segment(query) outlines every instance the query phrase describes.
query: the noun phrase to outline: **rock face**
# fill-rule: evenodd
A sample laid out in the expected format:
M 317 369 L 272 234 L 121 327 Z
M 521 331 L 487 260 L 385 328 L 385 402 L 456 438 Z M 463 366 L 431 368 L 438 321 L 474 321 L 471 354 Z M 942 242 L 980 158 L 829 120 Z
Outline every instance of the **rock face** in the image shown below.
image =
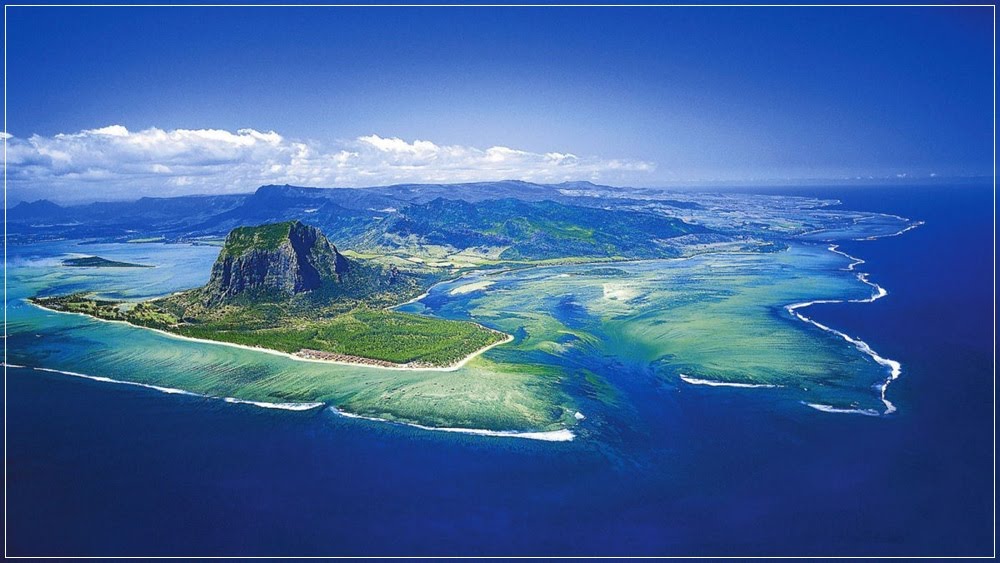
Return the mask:
M 257 295 L 290 296 L 319 289 L 325 285 L 339 283 L 351 268 L 351 262 L 339 253 L 319 230 L 296 221 L 233 229 L 212 269 L 210 280 L 205 288 L 215 300 L 224 300 L 248 293 Z

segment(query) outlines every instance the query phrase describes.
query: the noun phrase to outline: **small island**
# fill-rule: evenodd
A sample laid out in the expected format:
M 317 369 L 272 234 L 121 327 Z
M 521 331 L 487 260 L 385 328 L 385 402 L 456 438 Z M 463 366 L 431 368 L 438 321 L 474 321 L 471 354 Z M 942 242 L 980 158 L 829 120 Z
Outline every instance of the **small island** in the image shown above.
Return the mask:
M 65 259 L 61 262 L 63 266 L 74 267 L 115 268 L 150 268 L 154 266 L 109 260 L 98 256 L 87 256 Z
M 50 310 L 84 314 L 103 320 L 124 322 L 180 336 L 285 353 L 297 359 L 405 369 L 453 369 L 487 349 L 512 340 L 508 334 L 471 322 L 436 318 L 393 311 L 389 308 L 419 295 L 439 279 L 431 275 L 407 272 L 369 260 L 345 257 L 319 230 L 296 221 L 237 228 L 228 235 L 205 286 L 162 298 L 137 303 L 100 299 L 84 294 L 32 298 L 30 302 Z

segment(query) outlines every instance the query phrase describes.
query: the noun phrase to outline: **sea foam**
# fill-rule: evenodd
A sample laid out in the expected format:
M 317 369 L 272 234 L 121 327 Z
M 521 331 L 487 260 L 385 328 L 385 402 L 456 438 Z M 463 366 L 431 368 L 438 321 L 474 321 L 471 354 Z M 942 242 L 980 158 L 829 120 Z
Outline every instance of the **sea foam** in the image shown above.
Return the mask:
M 902 229 L 898 232 L 886 235 L 874 235 L 867 237 L 856 239 L 853 240 L 858 240 L 869 241 L 876 240 L 881 238 L 885 238 L 899 236 L 907 232 L 925 224 L 924 221 L 916 221 Z M 896 216 L 895 217 L 902 219 L 902 217 Z
M 823 404 L 802 402 L 807 406 L 824 412 L 842 414 L 858 414 L 866 416 L 880 416 L 880 414 L 877 410 L 871 409 L 861 409 L 841 408 Z
M 154 390 L 168 394 L 176 394 L 200 397 L 211 398 L 207 396 L 179 389 L 160 386 L 149 384 L 114 379 L 106 377 L 84 374 L 77 372 L 40 367 L 33 367 L 32 369 L 39 371 L 59 374 L 88 379 L 94 381 L 140 387 Z
M 290 402 L 280 403 L 262 402 L 245 400 L 229 397 L 225 397 L 223 400 L 228 403 L 237 404 L 247 404 L 263 408 L 296 411 L 305 411 L 321 407 L 326 403 L 318 402 Z
M 563 429 L 552 431 L 540 431 L 536 432 L 528 431 L 491 430 L 485 429 L 442 427 L 434 427 L 408 422 L 397 421 L 376 417 L 366 416 L 347 412 L 332 406 L 328 409 L 342 417 L 389 423 L 412 427 L 424 430 L 469 434 L 483 436 L 517 438 L 556 442 L 571 441 L 576 437 L 569 429 Z
M 786 311 L 802 321 L 813 325 L 825 331 L 839 336 L 873 359 L 878 364 L 888 368 L 889 374 L 885 380 L 878 386 L 881 401 L 885 406 L 884 414 L 890 414 L 896 411 L 896 407 L 887 398 L 887 390 L 889 385 L 901 375 L 902 369 L 900 362 L 880 356 L 865 342 L 858 338 L 854 338 L 841 331 L 829 327 L 802 314 L 798 310 L 815 304 L 850 303 L 871 303 L 888 295 L 888 291 L 876 283 L 869 281 L 867 273 L 856 273 L 857 279 L 872 288 L 873 292 L 870 297 L 862 299 L 840 300 L 818 300 L 792 304 L 785 306 Z M 838 250 L 837 245 L 832 245 L 827 250 L 844 256 L 853 261 L 846 269 L 853 272 L 853 268 L 865 261 Z M 824 405 L 807 404 L 812 407 L 827 412 L 862 412 L 851 409 L 838 409 Z M 901 234 L 924 223 L 918 222 L 895 234 Z M 866 409 L 863 414 L 875 412 Z
M 779 385 L 771 384 L 756 384 L 732 382 L 700 379 L 688 376 L 683 374 L 679 374 L 679 378 L 686 383 L 694 385 L 700 385 L 718 387 L 753 388 L 773 388 L 780 387 Z
M 66 375 L 88 379 L 94 381 L 147 388 L 167 394 L 176 394 L 197 397 L 214 400 L 220 400 L 232 404 L 246 404 L 263 408 L 296 411 L 304 411 L 314 409 L 325 405 L 325 403 L 318 402 L 310 403 L 275 403 L 252 401 L 226 397 L 220 397 L 192 392 L 180 389 L 129 381 L 112 379 L 107 377 L 84 374 L 77 372 L 40 367 L 33 367 L 29 369 L 45 372 Z

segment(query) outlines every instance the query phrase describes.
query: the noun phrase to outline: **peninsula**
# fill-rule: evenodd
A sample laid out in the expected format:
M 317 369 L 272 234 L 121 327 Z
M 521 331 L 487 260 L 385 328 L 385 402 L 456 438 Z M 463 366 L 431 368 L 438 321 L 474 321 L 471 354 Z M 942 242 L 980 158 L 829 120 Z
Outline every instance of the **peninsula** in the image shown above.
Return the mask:
M 139 303 L 99 299 L 87 294 L 31 298 L 32 303 L 52 310 L 85 314 L 99 319 L 124 322 L 181 336 L 285 353 L 298 359 L 397 368 L 428 369 L 453 369 L 484 350 L 512 339 L 509 335 L 472 322 L 442 319 L 393 311 L 389 308 L 419 295 L 440 278 L 424 273 L 408 272 L 370 260 L 345 257 L 318 229 L 296 221 L 235 228 L 227 237 L 205 286 Z

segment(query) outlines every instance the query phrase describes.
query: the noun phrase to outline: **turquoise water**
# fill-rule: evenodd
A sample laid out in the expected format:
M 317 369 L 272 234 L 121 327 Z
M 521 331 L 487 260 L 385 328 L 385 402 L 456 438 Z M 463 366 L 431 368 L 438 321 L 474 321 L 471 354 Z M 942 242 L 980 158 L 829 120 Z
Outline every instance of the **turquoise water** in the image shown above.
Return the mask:
M 9 546 L 12 554 L 80 555 L 206 554 L 735 554 L 983 554 L 991 547 L 991 420 L 990 321 L 980 303 L 989 296 L 989 192 L 930 192 L 896 197 L 881 191 L 870 200 L 854 193 L 857 204 L 925 220 L 928 224 L 899 237 L 842 245 L 890 295 L 873 303 L 816 305 L 803 311 L 813 319 L 862 339 L 881 355 L 901 361 L 904 375 L 888 389 L 897 412 L 876 416 L 839 415 L 808 408 L 803 401 L 885 410 L 874 387 L 887 371 L 844 339 L 792 318 L 782 306 L 801 299 L 867 299 L 874 290 L 844 269 L 851 261 L 818 243 L 775 255 L 708 256 L 685 262 L 648 262 L 614 265 L 621 273 L 588 272 L 589 266 L 543 268 L 445 283 L 411 309 L 494 324 L 518 336 L 514 346 L 493 349 L 475 368 L 492 387 L 505 385 L 512 403 L 498 396 L 490 421 L 515 405 L 559 405 L 546 428 L 568 427 L 577 437 L 568 443 L 453 434 L 340 416 L 329 410 L 281 411 L 25 369 L 7 369 Z M 40 310 L 18 301 L 33 292 L 102 291 L 137 300 L 203 283 L 216 248 L 170 245 L 77 246 L 64 242 L 8 250 L 8 360 L 14 364 L 67 370 L 115 379 L 184 382 L 210 393 L 230 391 L 227 379 L 247 382 L 239 389 L 267 393 L 266 381 L 309 373 L 333 389 L 383 377 L 378 372 L 307 364 L 255 352 L 178 340 L 145 330 Z M 162 266 L 147 270 L 84 270 L 58 267 L 58 256 L 65 251 Z M 460 371 L 407 382 L 396 405 L 412 405 L 407 415 L 427 416 L 406 390 L 428 392 L 434 382 L 479 379 Z M 683 319 L 721 317 L 754 304 L 752 327 L 726 321 L 704 327 Z M 781 385 L 763 388 L 716 387 L 684 382 L 679 374 L 708 380 Z M 803 358 L 826 379 L 784 370 Z M 451 295 L 454 288 L 479 281 L 494 282 L 483 290 Z M 323 399 L 349 409 L 353 396 L 333 393 Z M 767 353 L 747 349 L 746 340 L 770 344 Z M 452 423 L 471 413 L 445 410 Z M 526 376 L 507 365 L 530 365 Z
M 643 422 L 621 418 L 628 408 L 616 393 L 616 374 L 624 372 L 636 381 L 652 376 L 658 384 L 756 387 L 757 391 L 808 405 L 876 414 L 885 408 L 875 387 L 887 378 L 886 368 L 838 336 L 796 319 L 783 308 L 790 304 L 819 300 L 864 300 L 876 289 L 848 270 L 853 260 L 820 244 L 794 244 L 784 253 L 705 254 L 683 259 L 639 261 L 604 265 L 553 266 L 474 274 L 433 287 L 425 298 L 400 308 L 405 311 L 476 321 L 516 336 L 514 343 L 494 348 L 455 372 L 412 372 L 299 361 L 278 355 L 182 339 L 136 327 L 41 309 L 23 301 L 25 297 L 83 291 L 114 299 L 142 299 L 178 291 L 203 283 L 217 252 L 216 247 L 167 244 L 85 244 L 69 240 L 11 249 L 8 361 L 12 364 L 144 384 L 218 398 L 229 398 L 303 409 L 323 403 L 346 412 L 434 427 L 531 432 L 570 432 L 564 436 L 594 434 L 605 423 L 634 426 Z M 87 252 L 118 260 L 156 265 L 147 269 L 72 268 L 59 265 L 63 257 Z

